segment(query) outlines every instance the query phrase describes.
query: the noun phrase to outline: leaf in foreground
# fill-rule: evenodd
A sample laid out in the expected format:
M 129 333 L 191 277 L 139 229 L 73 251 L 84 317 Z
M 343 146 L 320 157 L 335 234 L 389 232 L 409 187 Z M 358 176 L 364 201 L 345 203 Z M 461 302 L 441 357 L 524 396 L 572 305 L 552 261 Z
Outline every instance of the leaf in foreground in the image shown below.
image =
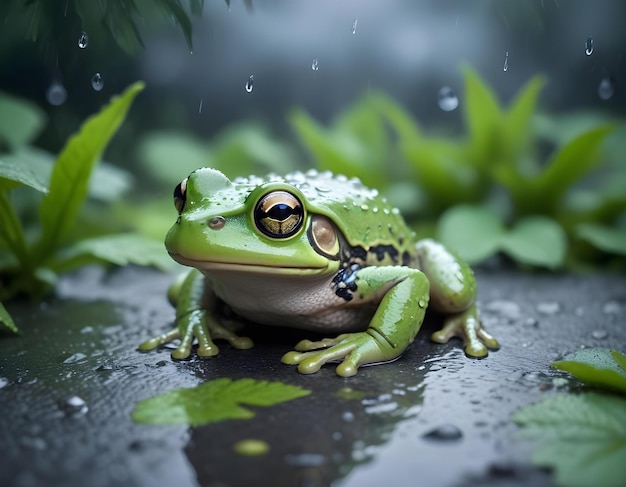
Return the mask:
M 270 406 L 308 395 L 310 391 L 299 387 L 278 382 L 262 381 L 247 378 L 235 380 L 227 378 L 219 378 L 193 388 L 177 389 L 156 397 L 139 402 L 133 411 L 132 416 L 135 421 L 150 424 L 188 424 L 192 426 L 197 426 L 229 419 L 248 419 L 254 417 L 254 412 L 242 406 Z
M 0 304 L 0 324 L 15 333 L 18 333 L 18 329 L 14 322 L 12 318 L 1 302 Z
M 626 393 L 626 371 L 622 366 L 626 361 L 626 357 L 622 354 L 614 350 L 602 349 L 583 349 L 567 356 L 563 360 L 551 363 L 554 368 L 568 372 L 584 383 L 593 386 L 607 388 L 619 391 Z
M 622 486 L 626 484 L 626 407 L 626 400 L 615 396 L 591 393 L 577 395 L 569 394 L 554 396 L 540 403 L 526 407 L 516 413 L 514 420 L 525 427 L 526 435 L 538 441 L 540 445 L 533 455 L 533 462 L 538 465 L 554 467 L 557 484 L 574 487 L 595 485 L 610 486 Z

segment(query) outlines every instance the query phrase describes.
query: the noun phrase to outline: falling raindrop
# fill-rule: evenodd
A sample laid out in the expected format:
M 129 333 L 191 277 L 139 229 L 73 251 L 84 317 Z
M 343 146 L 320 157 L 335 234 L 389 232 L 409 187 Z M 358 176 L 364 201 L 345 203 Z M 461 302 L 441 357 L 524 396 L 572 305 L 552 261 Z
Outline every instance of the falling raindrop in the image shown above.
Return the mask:
M 586 40 L 585 45 L 585 52 L 587 56 L 591 55 L 592 54 L 594 49 L 593 43 L 593 39 L 590 35 Z
M 503 67 L 503 71 L 506 72 L 508 69 L 508 62 L 509 52 L 507 51 L 506 50 L 504 63 Z
M 56 106 L 60 106 L 66 101 L 67 97 L 67 92 L 63 85 L 59 82 L 54 82 L 48 89 L 46 93 L 46 98 L 49 104 Z
M 447 112 L 455 110 L 458 106 L 459 102 L 458 98 L 452 89 L 444 85 L 439 91 L 438 96 L 438 102 L 440 109 Z
M 253 90 L 253 83 L 254 79 L 253 75 L 250 75 L 248 80 L 246 83 L 245 88 L 248 93 L 252 92 Z
M 356 34 L 357 27 L 358 21 L 359 20 L 355 18 L 352 24 L 352 33 L 353 35 Z
M 598 87 L 598 96 L 603 100 L 608 100 L 612 97 L 614 93 L 614 88 L 612 82 L 609 77 L 602 79 Z
M 92 77 L 91 82 L 92 88 L 96 91 L 100 91 L 103 89 L 104 85 L 104 81 L 100 73 L 98 72 Z
M 319 68 L 318 63 L 318 58 L 314 58 L 311 65 L 311 69 L 314 71 L 318 71 Z
M 87 33 L 83 31 L 80 35 L 78 41 L 78 47 L 82 49 L 84 49 L 88 46 L 89 38 Z
M 202 112 L 203 104 L 203 100 L 202 97 L 199 104 L 198 113 L 201 114 Z

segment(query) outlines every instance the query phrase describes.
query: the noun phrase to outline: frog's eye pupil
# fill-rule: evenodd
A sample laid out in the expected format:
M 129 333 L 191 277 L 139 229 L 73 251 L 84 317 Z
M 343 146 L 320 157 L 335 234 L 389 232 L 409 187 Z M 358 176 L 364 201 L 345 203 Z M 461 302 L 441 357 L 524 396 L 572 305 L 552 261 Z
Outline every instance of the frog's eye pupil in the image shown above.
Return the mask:
M 179 214 L 183 211 L 186 199 L 186 192 L 187 178 L 180 183 L 175 187 L 173 197 L 174 195 L 174 205 Z
M 254 216 L 255 223 L 258 229 L 266 235 L 275 238 L 287 238 L 295 234 L 302 227 L 304 220 L 304 211 L 301 202 L 293 195 L 285 191 L 274 191 L 264 196 L 258 203 L 255 209 Z

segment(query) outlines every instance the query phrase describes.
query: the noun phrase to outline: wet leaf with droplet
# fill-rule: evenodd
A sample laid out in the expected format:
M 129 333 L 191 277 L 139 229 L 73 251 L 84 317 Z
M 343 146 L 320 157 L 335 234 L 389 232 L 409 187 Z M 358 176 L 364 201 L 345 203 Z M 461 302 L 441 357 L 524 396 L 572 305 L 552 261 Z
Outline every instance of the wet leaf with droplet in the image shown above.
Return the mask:
M 601 349 L 583 349 L 567 356 L 562 360 L 553 362 L 552 366 L 560 370 L 568 372 L 581 381 L 590 386 L 606 388 L 624 392 L 626 392 L 626 370 L 623 365 L 626 364 L 626 356 L 615 350 Z

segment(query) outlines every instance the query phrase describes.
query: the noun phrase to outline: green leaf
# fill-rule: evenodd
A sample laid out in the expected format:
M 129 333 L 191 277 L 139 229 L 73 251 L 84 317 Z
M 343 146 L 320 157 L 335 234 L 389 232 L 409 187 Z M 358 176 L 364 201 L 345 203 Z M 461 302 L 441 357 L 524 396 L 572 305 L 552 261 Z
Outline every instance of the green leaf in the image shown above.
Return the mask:
M 545 78 L 535 75 L 518 94 L 507 111 L 503 115 L 503 126 L 505 142 L 505 149 L 513 156 L 518 155 L 527 148 L 532 135 L 531 128 L 531 118 L 535 111 L 538 97 L 546 82 Z M 511 161 L 514 162 L 514 156 Z
M 100 263 L 105 262 L 121 266 L 132 264 L 143 266 L 153 266 L 165 270 L 171 269 L 173 261 L 169 257 L 162 242 L 158 241 L 135 234 L 122 234 L 118 235 L 110 235 L 82 240 L 62 252 L 49 263 L 49 267 L 57 273 L 63 272 L 92 263 Z
M 18 329 L 14 322 L 12 318 L 2 303 L 0 303 L 0 324 L 7 328 L 13 332 L 18 334 Z
M 591 386 L 612 389 L 626 393 L 626 371 L 623 366 L 626 362 L 626 356 L 614 350 L 602 349 L 583 349 L 567 356 L 562 360 L 553 362 L 552 366 L 560 370 L 568 372 L 584 383 Z
M 11 203 L 6 192 L 0 190 L 0 220 L 3 224 L 0 224 L 0 246 L 6 246 L 17 260 L 23 269 L 27 268 L 30 262 L 27 244 L 23 228 Z
M 50 183 L 50 192 L 42 201 L 39 212 L 42 231 L 35 254 L 41 263 L 54 251 L 71 228 L 87 193 L 89 180 L 92 170 L 104 149 L 123 121 L 130 106 L 135 97 L 144 87 L 143 82 L 137 82 L 129 87 L 122 95 L 113 98 L 111 102 L 96 115 L 89 118 L 82 126 L 78 134 L 71 137 L 59 155 L 52 172 Z
M 622 255 L 626 255 L 626 230 L 590 223 L 584 223 L 576 226 L 576 234 L 582 239 L 590 243 L 602 251 Z
M 523 408 L 514 415 L 514 421 L 526 427 L 525 436 L 538 440 L 539 446 L 533 455 L 533 463 L 554 468 L 558 484 L 573 487 L 586 487 L 591 485 L 614 486 L 623 486 L 625 481 L 624 468 L 626 461 L 626 401 L 620 397 L 591 393 L 576 395 L 572 394 L 558 395 L 547 399 L 537 404 Z
M 161 4 L 163 9 L 176 19 L 182 30 L 189 49 L 193 51 L 192 36 L 192 26 L 191 21 L 182 6 L 180 0 L 156 0 L 157 3 Z
M 445 245 L 455 252 L 469 263 L 475 263 L 484 260 L 492 255 L 498 250 L 500 239 L 504 232 L 504 228 L 498 216 L 489 208 L 460 205 L 447 210 L 441 217 L 438 223 L 438 239 Z
M 13 149 L 19 146 L 24 145 L 34 140 L 44 126 L 46 119 L 45 113 L 37 106 L 33 103 L 4 94 L 0 92 L 0 147 L 4 142 Z
M 48 189 L 38 176 L 25 165 L 12 163 L 2 159 L 0 159 L 0 190 L 9 190 L 21 184 L 26 185 L 34 189 L 43 193 L 47 193 Z
M 187 424 L 195 426 L 231 419 L 248 419 L 254 417 L 254 412 L 241 406 L 270 406 L 308 395 L 311 391 L 278 382 L 260 381 L 245 378 L 237 380 L 232 380 L 228 378 L 219 378 L 205 383 L 193 388 L 179 389 L 139 402 L 132 413 L 133 419 L 138 422 L 153 424 Z
M 536 217 L 525 217 L 518 221 L 511 231 L 502 237 L 500 244 L 501 249 L 516 260 L 528 264 L 555 268 L 562 264 L 567 246 L 566 236 L 560 225 L 555 221 L 546 217 Z

